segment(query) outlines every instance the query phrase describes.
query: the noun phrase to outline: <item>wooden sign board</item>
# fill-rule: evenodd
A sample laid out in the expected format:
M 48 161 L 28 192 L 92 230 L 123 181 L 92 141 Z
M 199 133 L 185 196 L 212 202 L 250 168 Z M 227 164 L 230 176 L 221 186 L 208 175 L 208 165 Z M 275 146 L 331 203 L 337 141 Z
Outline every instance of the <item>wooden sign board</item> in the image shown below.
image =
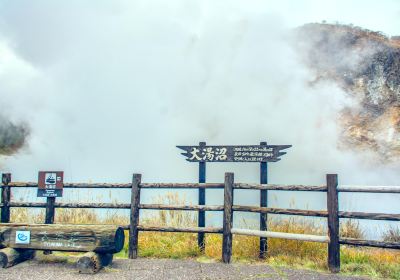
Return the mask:
M 39 172 L 38 185 L 38 189 L 37 196 L 40 197 L 62 197 L 63 187 L 63 172 L 61 171 L 41 171 Z
M 186 156 L 188 162 L 276 162 L 280 160 L 280 156 L 287 154 L 280 151 L 292 147 L 291 145 L 244 145 L 240 146 L 176 146 L 185 151 L 182 155 Z

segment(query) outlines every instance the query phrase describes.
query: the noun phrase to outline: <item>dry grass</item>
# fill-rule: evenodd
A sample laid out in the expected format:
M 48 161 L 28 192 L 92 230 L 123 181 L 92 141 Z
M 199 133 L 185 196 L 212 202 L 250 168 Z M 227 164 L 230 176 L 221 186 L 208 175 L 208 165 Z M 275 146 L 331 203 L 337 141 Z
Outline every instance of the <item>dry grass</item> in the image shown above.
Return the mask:
M 327 271 L 327 248 L 325 244 L 268 238 L 268 258 L 264 260 L 258 260 L 259 238 L 247 236 L 233 236 L 233 260 L 243 262 L 261 262 L 277 266 L 287 266 Z M 221 257 L 222 239 L 220 234 L 206 234 L 206 249 L 204 253 L 200 252 L 197 247 L 197 235 L 188 233 L 175 233 L 141 232 L 139 236 L 139 255 L 143 257 L 164 258 L 196 258 L 202 261 L 219 261 Z M 356 275 L 363 275 L 388 279 L 400 279 L 400 252 L 393 250 L 366 248 L 357 248 L 349 246 L 341 246 L 341 273 Z M 129 223 L 127 216 L 122 216 L 116 211 L 109 211 L 100 218 L 95 211 L 88 209 L 56 209 L 56 222 L 61 223 L 95 224 L 99 223 L 116 224 L 124 225 Z M 197 218 L 196 213 L 188 211 L 153 211 L 152 214 L 141 220 L 141 224 L 150 225 L 184 227 L 197 226 Z M 293 219 L 269 219 L 269 228 L 274 231 L 285 232 L 315 234 L 319 235 L 326 234 L 326 229 L 319 223 L 309 219 Z M 13 208 L 11 218 L 13 222 L 42 222 L 44 218 L 44 211 L 34 211 L 23 208 Z M 358 223 L 352 220 L 347 220 L 341 224 L 341 236 L 356 238 L 363 238 L 364 234 Z M 186 200 L 173 192 L 163 197 L 156 199 L 156 203 L 183 205 Z M 384 236 L 386 241 L 398 242 L 400 238 L 400 229 L 391 227 Z M 117 255 L 121 257 L 127 257 L 127 245 L 124 250 Z M 249 227 L 242 221 L 242 227 Z

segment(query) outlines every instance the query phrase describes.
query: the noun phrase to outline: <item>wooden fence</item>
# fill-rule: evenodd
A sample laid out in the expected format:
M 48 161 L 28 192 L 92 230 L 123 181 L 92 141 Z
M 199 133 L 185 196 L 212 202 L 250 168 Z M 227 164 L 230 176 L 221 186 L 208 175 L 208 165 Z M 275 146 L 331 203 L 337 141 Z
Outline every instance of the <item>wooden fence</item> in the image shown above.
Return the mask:
M 327 174 L 326 179 L 326 185 L 317 186 L 262 184 L 248 184 L 234 183 L 234 173 L 226 173 L 224 183 L 141 183 L 141 174 L 134 174 L 132 183 L 126 184 L 107 184 L 65 183 L 63 188 L 76 188 L 95 189 L 99 188 L 112 189 L 131 189 L 131 203 L 127 204 L 107 203 L 57 203 L 54 198 L 47 198 L 46 203 L 28 202 L 14 202 L 10 200 L 12 188 L 37 188 L 37 183 L 25 183 L 11 182 L 11 174 L 2 174 L 1 215 L 1 223 L 10 223 L 10 207 L 29 207 L 46 208 L 45 223 L 54 223 L 55 208 L 92 208 L 115 209 L 130 209 L 130 225 L 123 225 L 124 229 L 129 230 L 129 258 L 138 258 L 138 235 L 140 231 L 177 232 L 185 232 L 202 234 L 209 233 L 223 235 L 222 261 L 226 263 L 231 262 L 233 234 L 257 236 L 264 238 L 277 238 L 315 242 L 327 243 L 328 249 L 328 265 L 331 272 L 338 272 L 340 268 L 340 244 L 344 244 L 356 246 L 366 246 L 395 249 L 400 249 L 400 242 L 389 242 L 343 238 L 339 237 L 339 218 L 345 218 L 396 221 L 400 221 L 400 214 L 389 214 L 339 211 L 338 192 L 391 193 L 400 193 L 400 187 L 338 186 L 338 178 L 336 174 Z M 251 212 L 263 214 L 279 214 L 327 218 L 328 230 L 327 236 L 310 235 L 245 229 L 233 228 L 233 212 Z M 233 198 L 235 189 L 256 190 L 327 192 L 327 210 L 322 211 L 290 209 L 233 205 Z M 201 211 L 223 211 L 223 226 L 219 228 L 213 227 L 193 227 L 187 228 L 144 226 L 139 223 L 139 209 Z M 224 205 L 178 205 L 142 204 L 140 200 L 141 189 L 172 189 L 224 189 Z

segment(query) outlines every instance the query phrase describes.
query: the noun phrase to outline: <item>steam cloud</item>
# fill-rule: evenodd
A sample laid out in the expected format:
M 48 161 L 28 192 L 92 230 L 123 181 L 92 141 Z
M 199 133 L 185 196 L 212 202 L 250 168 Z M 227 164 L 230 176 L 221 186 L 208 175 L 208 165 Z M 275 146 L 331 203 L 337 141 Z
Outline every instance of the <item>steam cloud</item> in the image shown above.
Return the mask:
M 326 8 L 325 15 L 332 17 L 332 6 L 310 1 L 223 1 L 112 1 L 40 1 L 4 1 L 0 3 L 0 109 L 12 106 L 6 113 L 14 120 L 30 120 L 29 152 L 8 158 L 5 164 L 17 180 L 36 180 L 37 170 L 65 170 L 65 181 L 130 182 L 132 172 L 141 172 L 145 182 L 193 182 L 197 177 L 197 166 L 186 162 L 175 146 L 197 144 L 200 140 L 212 144 L 256 144 L 260 141 L 267 141 L 271 144 L 293 144 L 281 161 L 269 165 L 271 183 L 324 183 L 325 173 L 338 172 L 341 184 L 382 184 L 395 185 L 399 183 L 398 164 L 376 165 L 365 159 L 365 154 L 339 150 L 337 146 L 339 136 L 337 122 L 341 111 L 351 101 L 337 84 L 325 80 L 309 88 L 313 76 L 288 43 L 287 34 L 295 27 L 310 21 L 321 21 L 317 6 Z M 210 164 L 207 168 L 207 182 L 221 182 L 225 171 L 233 171 L 237 182 L 258 182 L 258 164 Z M 379 212 L 399 211 L 398 197 L 382 195 L 383 205 L 369 197 L 362 200 L 341 198 L 341 207 Z M 387 20 L 399 6 L 396 1 L 386 8 L 379 3 L 369 9 L 369 17 L 362 13 L 367 6 L 362 0 L 352 8 L 348 2 L 331 1 L 338 11 L 351 10 L 351 22 L 356 12 L 361 20 L 376 18 L 375 14 L 380 10 Z M 270 205 L 289 208 L 294 195 L 298 206 L 302 209 L 301 194 L 271 194 Z M 238 192 L 234 203 L 250 205 L 260 203 L 257 195 Z M 306 197 L 318 208 L 325 207 L 326 199 L 316 195 Z M 207 192 L 207 203 L 217 204 L 220 196 Z M 318 10 L 318 15 L 308 14 Z M 307 15 L 307 20 L 297 17 Z
M 0 60 L 3 65 L 0 72 L 1 104 L 12 104 L 14 118 L 29 120 L 31 131 L 29 152 L 7 160 L 7 169 L 20 172 L 20 180 L 34 180 L 38 169 L 59 169 L 65 171 L 66 180 L 129 181 L 131 172 L 143 172 L 145 181 L 193 181 L 197 174 L 195 165 L 187 163 L 180 155 L 176 145 L 188 145 L 206 141 L 210 144 L 256 144 L 260 141 L 267 141 L 271 144 L 294 144 L 280 163 L 270 164 L 271 180 L 283 183 L 322 183 L 326 172 L 338 172 L 345 183 L 395 184 L 398 178 L 396 166 L 373 167 L 380 177 L 368 172 L 371 164 L 358 154 L 336 148 L 339 136 L 337 122 L 340 111 L 350 102 L 345 93 L 334 82 L 324 81 L 309 88 L 313 76 L 288 43 L 287 35 L 299 22 L 287 24 L 293 14 L 280 11 L 263 1 L 250 5 L 230 1 L 220 5 L 210 1 L 151 1 L 147 2 L 100 1 L 94 6 L 75 1 L 57 2 L 50 1 L 30 2 L 7 1 L 0 8 Z M 208 170 L 207 181 L 222 181 L 223 172 L 230 170 L 237 173 L 237 181 L 257 181 L 258 173 L 254 164 L 244 165 L 212 165 Z

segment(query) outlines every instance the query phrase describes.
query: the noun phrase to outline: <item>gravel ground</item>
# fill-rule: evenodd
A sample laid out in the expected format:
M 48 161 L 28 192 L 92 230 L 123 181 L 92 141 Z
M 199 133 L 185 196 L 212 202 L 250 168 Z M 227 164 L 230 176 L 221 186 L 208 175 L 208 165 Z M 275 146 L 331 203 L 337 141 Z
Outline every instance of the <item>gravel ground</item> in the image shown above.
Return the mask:
M 203 263 L 192 260 L 150 259 L 149 258 L 132 260 L 124 259 L 118 259 L 114 260 L 111 266 L 107 267 L 94 275 L 79 274 L 73 261 L 60 260 L 46 261 L 36 259 L 22 263 L 7 269 L 0 269 L 0 279 L 5 280 L 18 279 L 53 280 L 76 279 L 113 279 L 117 280 L 128 279 L 183 279 L 187 280 L 194 279 L 283 279 L 302 279 L 307 280 L 316 279 L 320 280 L 325 279 L 336 279 L 340 280 L 349 279 L 367 279 L 369 278 L 352 277 L 337 275 L 326 274 L 317 272 L 273 267 L 257 264 L 243 264 L 235 263 L 227 265 L 222 263 Z

